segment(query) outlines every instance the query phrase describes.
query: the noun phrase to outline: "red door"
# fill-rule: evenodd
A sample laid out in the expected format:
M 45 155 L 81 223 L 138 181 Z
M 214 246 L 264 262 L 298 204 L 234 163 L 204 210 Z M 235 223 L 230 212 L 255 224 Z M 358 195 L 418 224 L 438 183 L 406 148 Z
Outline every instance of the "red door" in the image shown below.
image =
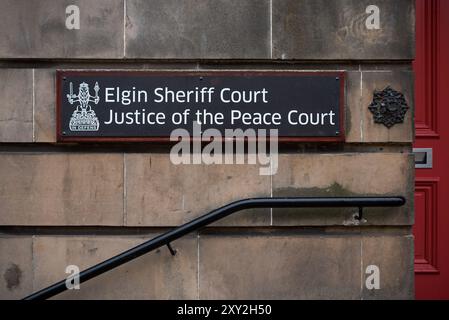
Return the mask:
M 419 162 L 423 168 L 416 168 L 415 197 L 415 224 L 414 228 L 415 242 L 415 286 L 417 299 L 449 299 L 449 43 L 449 0 L 416 0 L 416 59 L 414 64 L 415 74 L 415 96 L 416 110 L 415 119 L 416 135 L 415 148 L 424 148 L 415 153 L 422 158 Z

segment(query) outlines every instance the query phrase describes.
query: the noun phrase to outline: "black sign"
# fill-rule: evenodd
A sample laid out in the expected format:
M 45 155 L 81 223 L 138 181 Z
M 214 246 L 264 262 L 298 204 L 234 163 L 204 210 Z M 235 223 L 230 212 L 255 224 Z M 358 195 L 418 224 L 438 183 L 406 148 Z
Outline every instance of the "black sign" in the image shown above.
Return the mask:
M 315 72 L 311 73 L 295 72 L 181 72 L 123 71 L 57 71 L 57 133 L 58 141 L 167 141 L 175 129 L 185 130 L 192 137 L 200 136 L 209 129 L 214 129 L 225 137 L 228 130 L 255 130 L 266 130 L 269 137 L 271 129 L 276 129 L 281 140 L 300 141 L 304 140 L 327 141 L 344 140 L 343 123 L 343 109 L 344 73 Z

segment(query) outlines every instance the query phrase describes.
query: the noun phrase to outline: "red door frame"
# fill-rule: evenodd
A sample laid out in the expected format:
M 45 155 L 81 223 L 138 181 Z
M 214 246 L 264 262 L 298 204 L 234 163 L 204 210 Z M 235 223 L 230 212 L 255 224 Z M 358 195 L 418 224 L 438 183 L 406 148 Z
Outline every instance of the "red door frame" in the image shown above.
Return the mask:
M 414 63 L 415 77 L 415 123 L 416 133 L 415 148 L 433 148 L 433 167 L 429 169 L 416 169 L 415 196 L 415 224 L 414 228 L 415 242 L 415 286 L 417 299 L 449 299 L 449 249 L 445 246 L 449 245 L 449 193 L 449 126 L 444 121 L 449 118 L 449 47 L 447 39 L 449 39 L 449 0 L 416 0 L 416 59 Z

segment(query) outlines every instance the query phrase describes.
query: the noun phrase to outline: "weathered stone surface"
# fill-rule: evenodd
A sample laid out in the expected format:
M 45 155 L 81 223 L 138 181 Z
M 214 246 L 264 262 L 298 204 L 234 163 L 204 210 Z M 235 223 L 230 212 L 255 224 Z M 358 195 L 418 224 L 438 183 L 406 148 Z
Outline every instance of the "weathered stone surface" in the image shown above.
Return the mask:
M 224 60 L 220 61 L 215 61 L 205 60 L 198 63 L 198 69 L 201 70 L 234 70 L 238 68 L 240 70 L 253 70 L 258 71 L 262 70 L 273 71 L 328 71 L 336 71 L 336 72 L 344 70 L 351 71 L 356 71 L 360 69 L 360 65 L 351 61 L 325 61 L 325 64 L 321 61 L 286 61 L 273 63 L 269 61 L 228 61 Z M 383 69 L 385 69 L 384 65 Z
M 413 59 L 415 42 L 414 38 L 415 10 L 413 0 L 380 0 L 373 3 L 380 9 L 380 29 L 370 29 L 366 28 L 366 19 L 371 15 L 365 11 L 369 5 L 373 5 L 372 1 L 366 0 L 338 0 L 334 1 L 322 0 L 273 0 L 273 58 L 282 59 L 333 59 L 337 60 L 356 59 Z
M 0 238 L 0 299 L 17 299 L 22 298 L 32 291 L 33 274 L 32 265 L 32 237 L 2 236 Z
M 177 226 L 231 201 L 248 197 L 271 196 L 405 196 L 408 204 L 401 208 L 364 209 L 363 227 L 356 227 L 355 208 L 327 209 L 272 209 L 243 211 L 205 230 L 174 242 L 177 253 L 173 258 L 165 247 L 81 285 L 81 290 L 63 293 L 58 299 L 356 299 L 411 299 L 414 293 L 413 242 L 410 229 L 413 222 L 414 162 L 409 150 L 413 139 L 413 75 L 410 61 L 414 55 L 414 0 L 379 0 L 374 3 L 367 0 L 184 0 L 3 0 L 0 12 L 0 126 L 0 182 L 0 223 L 7 232 L 0 236 L 0 299 L 20 298 L 66 277 L 65 268 L 72 263 L 84 269 L 155 236 L 157 232 L 138 236 L 123 235 L 129 228 L 101 228 L 105 226 L 148 227 Z M 121 69 L 253 70 L 347 70 L 346 103 L 346 144 L 303 144 L 284 146 L 279 160 L 276 176 L 260 176 L 258 165 L 172 165 L 167 146 L 125 144 L 104 146 L 51 146 L 55 141 L 55 69 Z M 368 108 L 375 90 L 383 90 L 388 85 L 403 93 L 410 107 L 403 123 L 389 128 L 375 123 Z M 81 12 L 81 30 L 66 30 L 64 9 L 71 4 L 79 5 Z M 380 8 L 380 30 L 366 30 L 366 7 L 373 3 Z M 365 270 L 370 264 L 380 267 L 380 290 L 367 290 Z M 29 229 L 20 226 L 40 226 L 32 229 L 44 233 L 50 230 L 61 235 L 10 235 L 14 232 L 29 234 Z M 72 235 L 77 230 L 91 232 L 83 226 L 95 226 L 100 235 Z M 37 142 L 32 148 L 10 143 Z M 130 58 L 125 65 L 112 59 Z M 8 59 L 40 59 L 34 66 L 33 60 L 12 61 Z M 287 59 L 282 63 L 268 63 L 271 58 L 276 60 Z M 115 236 L 103 235 L 113 229 Z M 56 153 L 41 153 L 44 149 Z
M 393 208 L 364 208 L 365 224 L 378 225 L 408 225 L 413 224 L 414 160 L 412 154 L 376 153 L 367 153 L 363 154 L 351 153 L 340 154 L 285 154 L 279 156 L 279 171 L 273 178 L 273 196 L 325 196 L 329 197 L 340 196 L 405 196 L 407 201 L 406 206 Z M 273 209 L 273 225 L 353 225 L 356 221 L 352 218 L 357 212 L 356 208 L 306 208 L 302 209 Z
M 396 142 L 409 143 L 413 142 L 414 134 L 414 101 L 413 78 L 413 72 L 409 71 L 393 71 L 384 70 L 380 71 L 348 72 L 347 91 L 347 120 L 346 141 L 358 143 L 363 142 Z M 368 108 L 373 99 L 374 90 L 380 91 L 386 88 L 388 86 L 404 94 L 405 99 L 409 107 L 405 115 L 404 122 L 396 124 L 389 128 L 382 124 L 374 123 L 373 115 Z
M 7 225 L 123 225 L 123 154 L 79 154 L 75 153 L 61 154 L 38 154 L 0 153 L 0 181 L 5 181 L 0 186 L 0 224 Z
M 358 236 L 359 231 L 315 233 L 302 234 L 297 231 L 253 233 L 202 233 L 198 240 L 195 234 L 173 242 L 177 254 L 173 257 L 165 247 L 143 256 L 116 269 L 82 284 L 80 290 L 66 292 L 55 297 L 57 299 L 197 299 L 318 299 L 412 299 L 414 295 L 413 248 L 413 236 L 387 230 L 362 230 L 362 237 Z M 157 235 L 150 234 L 143 236 L 23 236 L 0 236 L 0 299 L 18 299 L 68 276 L 65 272 L 67 265 L 76 265 L 82 270 Z M 371 265 L 378 266 L 380 273 L 380 290 L 369 290 L 366 286 L 366 268 Z
M 190 0 L 181 2 L 176 0 L 127 0 L 126 43 L 126 57 L 133 58 L 198 58 L 207 59 L 230 58 L 253 59 L 270 58 L 270 22 L 269 1 L 231 0 Z
M 357 71 L 351 71 L 346 73 L 346 99 L 345 108 L 346 106 L 345 115 L 346 119 L 345 126 L 345 142 L 363 142 L 363 137 L 362 120 L 364 120 L 363 116 L 363 112 L 361 104 L 361 100 L 362 80 L 361 72 Z
M 33 142 L 33 73 L 32 69 L 0 69 L 0 142 Z
M 173 242 L 173 247 L 177 249 L 177 254 L 173 257 L 165 247 L 145 255 L 84 283 L 80 284 L 80 289 L 67 291 L 55 297 L 55 299 L 197 299 L 197 237 L 189 236 Z M 156 236 L 156 234 L 150 234 L 144 237 L 108 236 L 47 237 L 36 237 L 34 245 L 34 290 L 38 290 L 67 277 L 65 270 L 68 265 L 76 265 L 82 270 L 111 257 Z
M 375 265 L 379 268 L 380 278 L 380 289 L 369 290 L 364 282 L 362 295 L 364 299 L 414 299 L 414 268 L 413 239 L 413 235 L 400 236 L 379 235 L 365 235 L 362 239 L 362 246 L 363 258 L 362 263 L 364 272 L 366 272 L 366 268 L 371 265 Z M 369 274 L 365 274 L 364 281 L 365 282 Z
M 35 92 L 34 121 L 34 126 L 35 142 L 56 142 L 56 107 L 55 78 L 55 71 L 51 69 L 35 69 L 34 82 L 35 80 L 34 88 Z
M 130 226 L 174 226 L 186 222 L 211 210 L 233 201 L 248 197 L 263 196 L 270 196 L 270 176 L 259 176 L 259 165 L 172 165 L 168 154 L 125 154 L 126 176 L 126 224 Z M 271 222 L 269 209 L 259 210 L 247 210 L 222 220 L 220 224 L 231 225 L 267 225 Z
M 123 54 L 124 12 L 123 0 L 66 0 L 62 1 L 50 0 L 3 0 L 0 15 L 0 58 L 122 58 Z M 66 28 L 66 7 L 70 5 L 77 5 L 80 10 L 80 30 L 70 30 Z
M 199 282 L 199 299 L 360 299 L 360 237 L 354 236 L 311 236 L 299 235 L 291 233 L 287 235 L 201 235 L 199 250 L 200 263 L 199 270 L 200 277 Z

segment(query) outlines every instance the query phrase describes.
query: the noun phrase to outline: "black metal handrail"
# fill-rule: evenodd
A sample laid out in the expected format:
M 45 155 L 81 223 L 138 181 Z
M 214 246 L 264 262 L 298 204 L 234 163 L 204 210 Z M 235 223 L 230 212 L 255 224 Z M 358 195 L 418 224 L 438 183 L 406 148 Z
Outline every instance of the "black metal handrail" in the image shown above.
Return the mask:
M 358 219 L 362 219 L 362 207 L 397 207 L 405 204 L 405 198 L 400 196 L 396 197 L 305 197 L 273 198 L 253 198 L 236 201 L 214 210 L 189 222 L 182 225 L 130 249 L 83 271 L 79 275 L 79 283 L 84 282 L 130 261 L 162 246 L 167 245 L 171 253 L 175 254 L 169 243 L 193 231 L 206 226 L 231 214 L 245 209 L 262 208 L 286 208 L 317 207 L 354 207 L 359 209 Z M 68 289 L 66 285 L 66 280 L 62 280 L 50 286 L 34 293 L 24 298 L 24 300 L 29 300 L 46 299 L 58 294 Z

